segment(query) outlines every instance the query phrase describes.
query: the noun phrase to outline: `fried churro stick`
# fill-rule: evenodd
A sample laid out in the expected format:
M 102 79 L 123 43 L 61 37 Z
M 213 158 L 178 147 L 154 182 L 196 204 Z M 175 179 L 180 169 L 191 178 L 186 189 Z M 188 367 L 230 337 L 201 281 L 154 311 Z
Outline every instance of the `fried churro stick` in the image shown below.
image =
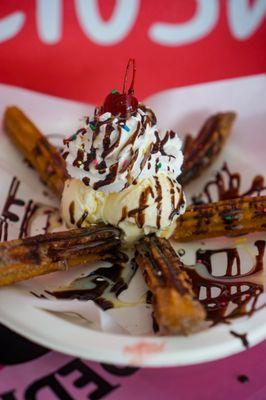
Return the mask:
M 255 197 L 243 197 L 211 203 L 201 205 L 189 206 L 186 211 L 177 221 L 177 225 L 172 238 L 178 241 L 186 241 L 223 236 L 237 236 L 254 232 L 266 231 L 266 196 L 257 196 Z
M 7 108 L 4 115 L 4 127 L 9 137 L 39 174 L 42 181 L 48 185 L 55 195 L 60 196 L 64 186 L 64 182 L 67 178 L 66 163 L 58 151 L 28 118 L 19 108 L 13 106 Z
M 143 239 L 136 247 L 136 263 L 141 269 L 148 287 L 151 291 L 153 295 L 153 302 L 154 316 L 159 328 L 160 332 L 164 334 L 188 334 L 196 330 L 205 318 L 205 311 L 201 304 L 195 299 L 190 280 L 186 272 L 182 270 L 183 264 L 167 240 L 158 238 L 154 236 L 150 236 Z
M 108 259 L 113 252 L 118 249 L 120 242 L 120 233 L 118 229 L 108 226 L 96 226 L 89 228 L 77 229 L 56 233 L 40 235 L 23 239 L 14 240 L 0 243 L 0 286 L 7 285 L 32 278 L 41 275 L 56 271 L 64 270 L 81 264 L 99 260 L 103 260 Z
M 211 164 L 221 151 L 227 138 L 230 134 L 231 128 L 236 116 L 235 112 L 227 112 L 225 113 L 219 113 L 208 118 L 195 139 L 188 135 L 185 139 L 183 150 L 184 156 L 183 171 L 180 178 L 181 184 L 186 184 L 201 175 L 204 170 Z

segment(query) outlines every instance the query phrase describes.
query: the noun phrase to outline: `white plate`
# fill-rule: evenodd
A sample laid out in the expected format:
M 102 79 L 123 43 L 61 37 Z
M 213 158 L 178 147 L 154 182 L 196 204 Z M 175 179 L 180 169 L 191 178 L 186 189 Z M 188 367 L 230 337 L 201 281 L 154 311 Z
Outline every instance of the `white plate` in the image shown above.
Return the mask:
M 188 337 L 157 337 L 150 335 L 135 336 L 123 334 L 96 331 L 69 318 L 34 307 L 33 297 L 28 294 L 27 285 L 12 286 L 0 289 L 0 321 L 10 328 L 31 340 L 55 350 L 83 358 L 105 362 L 146 366 L 159 366 L 186 365 L 213 360 L 236 353 L 244 349 L 241 341 L 230 334 L 230 330 L 247 334 L 251 346 L 264 340 L 266 336 L 266 308 L 262 309 L 249 318 L 245 317 L 234 321 L 230 326 L 221 324 L 215 327 Z M 190 186 L 190 192 L 197 193 L 214 170 L 220 167 L 223 161 L 227 159 L 232 171 L 241 171 L 244 176 L 243 186 L 247 185 L 255 174 L 266 172 L 265 152 L 266 144 L 265 128 L 266 124 L 266 80 L 264 75 L 236 79 L 171 90 L 152 96 L 145 103 L 153 108 L 157 114 L 159 125 L 163 128 L 171 128 L 184 134 L 189 131 L 195 133 L 206 118 L 214 112 L 225 110 L 237 110 L 238 118 L 231 137 L 226 148 L 215 164 L 203 179 Z M 92 112 L 94 107 L 0 84 L 0 113 L 2 114 L 6 106 L 13 104 L 21 107 L 46 134 L 57 133 L 67 136 L 73 133 L 79 124 L 79 118 Z M 19 154 L 0 131 L 0 171 L 1 177 L 0 208 L 3 203 L 11 176 L 16 175 L 21 181 L 21 196 L 27 197 L 29 191 L 35 195 L 34 200 L 44 201 L 43 188 L 34 172 L 29 170 Z M 10 237 L 15 235 L 15 226 L 11 226 Z M 45 201 L 53 204 L 54 200 L 45 197 Z M 260 234 L 259 238 L 266 239 L 266 234 Z M 225 242 L 221 239 L 221 246 Z

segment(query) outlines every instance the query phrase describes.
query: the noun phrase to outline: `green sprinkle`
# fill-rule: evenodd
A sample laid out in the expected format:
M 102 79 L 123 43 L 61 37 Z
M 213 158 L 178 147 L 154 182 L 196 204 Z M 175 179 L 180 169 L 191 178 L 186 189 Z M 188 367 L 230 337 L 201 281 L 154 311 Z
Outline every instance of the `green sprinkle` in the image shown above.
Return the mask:
M 92 123 L 90 123 L 90 126 L 91 130 L 95 131 L 96 128 L 94 124 Z
M 118 93 L 118 90 L 116 89 L 114 89 L 110 92 L 113 94 Z
M 232 220 L 232 216 L 225 216 L 225 220 L 229 220 L 228 221 Z
M 157 166 L 158 168 L 159 170 L 162 166 L 161 162 L 160 164 L 159 162 Z

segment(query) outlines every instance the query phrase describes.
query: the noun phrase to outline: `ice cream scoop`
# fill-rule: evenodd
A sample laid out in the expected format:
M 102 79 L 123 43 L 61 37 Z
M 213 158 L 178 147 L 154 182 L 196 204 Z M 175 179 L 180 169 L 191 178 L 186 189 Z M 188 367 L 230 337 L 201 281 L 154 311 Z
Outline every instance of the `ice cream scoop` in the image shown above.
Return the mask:
M 129 60 L 122 93 L 114 90 L 107 96 L 102 107 L 98 108 L 92 118 L 87 118 L 83 127 L 74 135 L 65 141 L 64 156 L 71 179 L 66 182 L 62 198 L 62 211 L 65 221 L 71 226 L 87 226 L 93 223 L 103 222 L 118 226 L 124 231 L 126 240 L 135 240 L 146 234 L 153 232 L 169 237 L 174 228 L 175 222 L 178 216 L 185 211 L 185 200 L 182 189 L 177 180 L 181 172 L 183 157 L 181 150 L 181 141 L 176 133 L 170 130 L 166 131 L 160 131 L 157 125 L 156 116 L 152 110 L 139 102 L 134 95 L 135 61 Z M 130 66 L 133 65 L 133 75 L 130 87 L 126 92 L 127 78 Z
M 171 236 L 175 227 L 174 221 L 185 211 L 185 200 L 183 190 L 179 184 L 168 176 L 160 172 L 158 175 L 143 179 L 137 185 L 132 185 L 120 192 L 106 193 L 87 187 L 79 179 L 71 179 L 66 182 L 62 204 L 62 215 L 69 227 L 82 226 L 87 227 L 94 223 L 103 222 L 120 228 L 124 233 L 124 239 L 128 242 L 133 242 L 147 234 L 156 232 L 160 236 L 167 237 Z

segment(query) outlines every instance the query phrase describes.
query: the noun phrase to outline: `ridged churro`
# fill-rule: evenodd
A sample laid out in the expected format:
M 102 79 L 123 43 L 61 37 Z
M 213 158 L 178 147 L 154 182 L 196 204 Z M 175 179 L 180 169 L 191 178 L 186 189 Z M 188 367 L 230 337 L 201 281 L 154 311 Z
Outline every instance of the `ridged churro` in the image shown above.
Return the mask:
M 231 127 L 237 115 L 233 112 L 225 112 L 216 114 L 208 118 L 196 137 L 195 139 L 191 135 L 187 135 L 183 148 L 184 156 L 183 171 L 180 180 L 182 184 L 186 184 L 201 175 L 206 168 L 212 164 L 212 163 L 221 151 L 231 131 Z
M 165 334 L 174 334 L 179 333 L 184 334 L 188 334 L 196 330 L 205 318 L 205 311 L 202 305 L 195 299 L 191 282 L 186 272 L 182 268 L 183 264 L 171 246 L 170 242 L 165 239 L 161 239 L 154 236 L 147 236 L 136 247 L 136 255 L 135 259 L 137 264 L 141 269 L 148 287 L 152 293 L 153 297 L 153 301 L 154 316 L 159 328 L 160 333 Z
M 108 258 L 119 248 L 120 242 L 120 234 L 118 229 L 108 226 L 96 226 L 86 229 L 78 229 L 42 235 L 4 242 L 0 243 L 0 286 L 8 285 L 35 277 L 41 275 L 57 271 L 64 270 L 86 263 L 100 260 L 104 260 Z
M 176 241 L 188 241 L 223 236 L 237 236 L 254 232 L 266 231 L 266 196 L 256 196 L 254 197 L 244 197 L 221 201 L 213 203 L 189 206 L 184 214 L 177 220 L 177 224 L 173 236 Z
M 16 146 L 39 174 L 41 179 L 52 191 L 56 195 L 60 197 L 64 186 L 64 183 L 67 178 L 67 173 L 64 160 L 59 152 L 47 139 L 33 123 L 19 108 L 13 106 L 7 108 L 4 115 L 4 128 L 9 137 Z

